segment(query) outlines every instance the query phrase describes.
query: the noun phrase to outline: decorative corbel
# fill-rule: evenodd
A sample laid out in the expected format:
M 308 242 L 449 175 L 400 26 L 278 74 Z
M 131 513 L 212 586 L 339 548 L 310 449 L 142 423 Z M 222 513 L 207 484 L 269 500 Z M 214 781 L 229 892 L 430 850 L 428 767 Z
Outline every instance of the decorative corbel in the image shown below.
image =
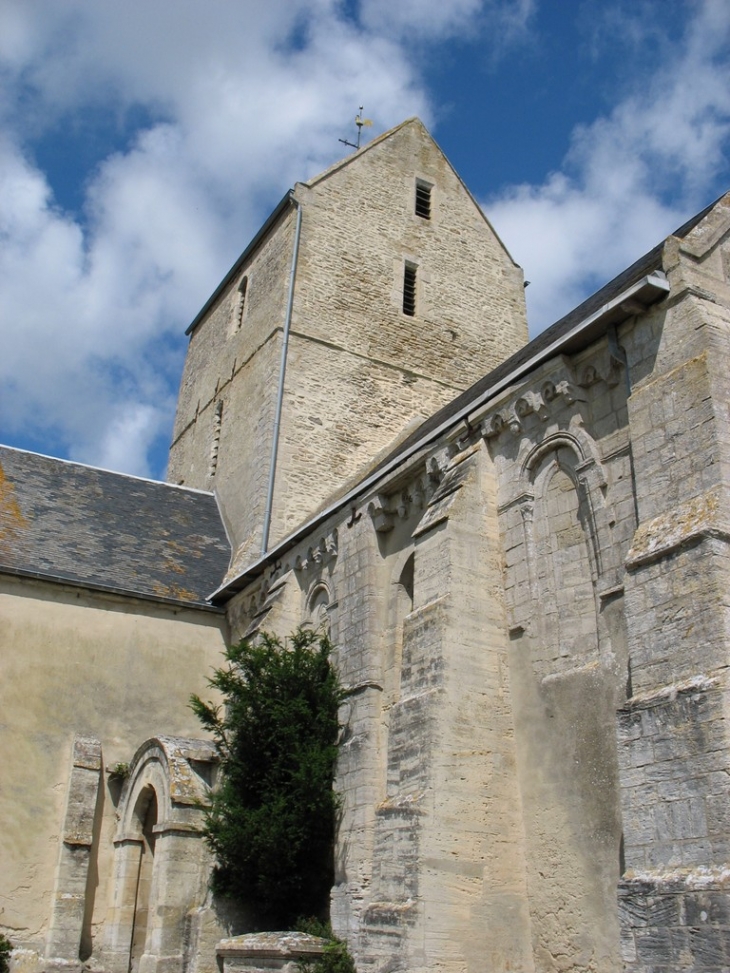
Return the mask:
M 521 419 L 525 418 L 535 411 L 529 392 L 524 395 L 519 397 L 515 402 L 514 407 L 516 415 Z
M 481 434 L 485 440 L 499 436 L 504 429 L 505 425 L 504 419 L 500 413 L 493 413 L 485 418 L 480 427 Z
M 515 405 L 515 413 L 522 419 L 529 415 L 534 413 L 543 421 L 547 420 L 549 413 L 542 396 L 537 392 L 529 391 L 516 400 Z
M 338 550 L 338 535 L 336 527 L 325 539 L 324 543 L 327 554 L 331 557 L 337 556 Z
M 441 481 L 443 472 L 439 464 L 437 457 L 433 456 L 428 462 L 427 466 L 428 478 L 435 488 Z
M 379 494 L 368 506 L 368 512 L 373 522 L 376 531 L 380 533 L 386 533 L 393 529 L 394 525 L 394 515 L 388 508 L 388 502 L 387 497 Z
M 508 417 L 508 426 L 509 430 L 513 435 L 517 436 L 521 434 L 523 426 L 519 417 L 515 412 Z
M 577 392 L 574 386 L 566 380 L 564 380 L 559 382 L 556 387 L 556 391 L 564 400 L 568 405 L 572 405 L 577 400 Z
M 583 369 L 578 380 L 578 385 L 584 388 L 587 388 L 595 384 L 599 381 L 600 377 L 596 368 L 593 364 L 588 364 Z
M 404 489 L 401 494 L 400 500 L 396 509 L 397 514 L 400 519 L 404 519 L 407 517 L 412 499 L 408 491 Z

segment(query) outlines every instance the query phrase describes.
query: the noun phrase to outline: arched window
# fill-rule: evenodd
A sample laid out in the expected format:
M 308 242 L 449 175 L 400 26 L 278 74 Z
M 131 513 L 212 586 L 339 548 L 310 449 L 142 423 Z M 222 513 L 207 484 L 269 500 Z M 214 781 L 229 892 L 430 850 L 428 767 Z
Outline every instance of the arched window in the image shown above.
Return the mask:
M 598 541 L 587 487 L 581 476 L 585 460 L 569 441 L 560 438 L 549 449 L 549 443 L 536 454 L 530 470 L 531 490 L 534 497 L 534 510 L 531 518 L 532 564 L 539 603 L 534 606 L 539 612 L 538 622 L 542 633 L 536 651 L 535 663 L 544 676 L 591 662 L 598 656 L 598 624 L 596 596 Z
M 307 624 L 311 625 L 315 630 L 320 630 L 328 635 L 330 634 L 330 619 L 328 610 L 330 602 L 330 594 L 328 588 L 323 582 L 319 582 L 314 586 L 309 595 L 307 602 Z

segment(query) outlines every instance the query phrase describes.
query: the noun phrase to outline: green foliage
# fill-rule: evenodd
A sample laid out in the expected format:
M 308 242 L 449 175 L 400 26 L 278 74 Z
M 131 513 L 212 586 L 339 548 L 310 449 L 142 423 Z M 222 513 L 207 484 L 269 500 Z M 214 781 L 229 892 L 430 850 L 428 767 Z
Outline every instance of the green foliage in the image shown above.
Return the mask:
M 128 762 L 118 762 L 112 767 L 108 771 L 109 778 L 113 781 L 122 782 L 128 778 L 130 773 L 130 767 Z
M 298 920 L 295 926 L 295 930 L 328 939 L 322 956 L 315 960 L 299 961 L 298 966 L 302 973 L 356 973 L 354 961 L 348 950 L 346 943 L 333 935 L 330 924 L 312 917 L 312 919 Z
M 323 955 L 311 965 L 310 973 L 356 973 L 354 961 L 348 950 L 346 943 L 336 938 L 332 938 L 324 948 Z
M 243 902 L 252 910 L 255 924 L 262 929 L 288 929 L 300 914 L 326 914 L 333 873 L 333 840 L 338 802 L 332 786 L 337 749 L 338 709 L 344 695 L 329 659 L 332 646 L 327 637 L 310 630 L 298 630 L 285 643 L 267 634 L 255 643 L 246 640 L 226 650 L 226 667 L 215 670 L 210 684 L 221 692 L 225 702 L 222 709 L 193 696 L 190 703 L 204 727 L 211 732 L 221 757 L 222 783 L 213 796 L 206 820 L 206 838 L 218 861 L 213 874 L 213 890 Z
M 8 973 L 10 962 L 10 954 L 13 948 L 11 941 L 4 935 L 0 933 L 0 973 Z

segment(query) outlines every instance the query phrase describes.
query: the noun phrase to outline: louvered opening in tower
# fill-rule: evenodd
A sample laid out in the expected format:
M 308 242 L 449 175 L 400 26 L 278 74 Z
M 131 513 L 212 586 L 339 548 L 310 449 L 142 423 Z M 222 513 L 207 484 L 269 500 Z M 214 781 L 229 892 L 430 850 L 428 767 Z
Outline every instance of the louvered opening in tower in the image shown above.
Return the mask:
M 429 221 L 431 217 L 431 186 L 418 180 L 416 185 L 415 214 Z
M 414 316 L 416 309 L 416 266 L 406 263 L 404 267 L 403 298 L 403 313 L 409 316 Z

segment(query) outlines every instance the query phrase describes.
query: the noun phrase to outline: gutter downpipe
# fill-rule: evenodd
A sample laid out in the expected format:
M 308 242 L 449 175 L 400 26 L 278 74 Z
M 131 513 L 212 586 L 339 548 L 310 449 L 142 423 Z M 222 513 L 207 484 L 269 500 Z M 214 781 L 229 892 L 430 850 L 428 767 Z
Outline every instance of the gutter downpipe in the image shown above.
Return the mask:
M 297 212 L 288 297 L 284 324 L 275 415 L 272 439 L 272 448 L 265 513 L 263 525 L 261 555 L 265 556 L 268 550 L 272 513 L 273 499 L 283 401 L 284 386 L 293 303 L 294 290 L 297 266 L 302 216 L 301 205 L 292 193 L 290 198 L 296 207 Z

